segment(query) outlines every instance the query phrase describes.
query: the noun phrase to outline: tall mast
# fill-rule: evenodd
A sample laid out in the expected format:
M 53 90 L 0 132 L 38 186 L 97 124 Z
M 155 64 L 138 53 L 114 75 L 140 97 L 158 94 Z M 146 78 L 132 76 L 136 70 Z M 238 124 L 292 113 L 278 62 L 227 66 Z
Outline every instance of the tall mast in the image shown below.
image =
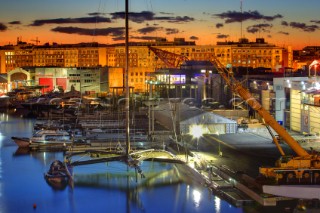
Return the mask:
M 125 65 L 125 94 L 126 100 L 125 104 L 126 118 L 126 153 L 127 157 L 129 155 L 130 147 L 130 137 L 129 132 L 130 134 L 130 128 L 129 124 L 130 124 L 129 104 L 130 100 L 129 101 L 130 94 L 129 87 L 128 82 L 129 84 L 128 77 L 129 57 L 129 38 L 128 40 L 129 33 L 128 31 L 129 27 L 129 23 L 128 19 L 129 11 L 128 6 L 129 8 L 129 0 L 125 0 L 125 56 L 126 60 Z
M 241 19 L 241 24 L 240 22 L 241 26 L 240 32 L 241 36 L 240 34 L 240 39 L 242 39 L 242 22 L 243 18 L 242 13 L 243 13 L 242 4 L 242 0 L 240 0 L 240 5 Z

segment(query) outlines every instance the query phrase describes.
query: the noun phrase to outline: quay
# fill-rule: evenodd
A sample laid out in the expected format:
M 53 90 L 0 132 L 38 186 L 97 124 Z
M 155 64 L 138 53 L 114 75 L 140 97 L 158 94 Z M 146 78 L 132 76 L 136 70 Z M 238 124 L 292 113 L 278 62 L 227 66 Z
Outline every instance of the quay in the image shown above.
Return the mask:
M 205 185 L 215 193 L 232 203 L 234 205 L 240 207 L 248 205 L 252 205 L 256 202 L 263 206 L 276 206 L 278 201 L 291 199 L 289 198 L 269 195 L 262 192 L 262 186 L 256 183 L 255 179 L 246 174 L 239 171 L 235 171 L 225 165 L 219 165 L 210 160 L 206 157 L 201 156 L 201 153 L 197 152 L 198 153 L 193 153 L 194 157 L 189 158 L 189 162 L 186 162 L 186 166 L 191 170 L 194 176 L 201 179 L 203 185 Z M 223 162 L 223 159 L 218 160 Z
M 141 142 L 131 142 L 131 146 L 132 152 L 137 152 L 142 151 L 143 154 L 139 154 L 139 158 L 146 160 L 154 160 L 173 163 L 184 164 L 188 175 L 193 175 L 201 184 L 206 186 L 216 194 L 229 201 L 234 205 L 238 207 L 248 205 L 252 205 L 256 202 L 263 206 L 276 206 L 278 201 L 291 199 L 280 196 L 273 196 L 268 194 L 262 193 L 262 186 L 256 183 L 254 171 L 258 172 L 258 166 L 247 165 L 242 161 L 235 162 L 233 158 L 236 156 L 240 157 L 238 152 L 252 152 L 259 153 L 264 152 L 268 155 L 278 156 L 277 150 L 270 138 L 264 137 L 262 133 L 256 134 L 251 132 L 228 135 L 220 135 L 218 139 L 211 136 L 203 136 L 198 151 L 194 146 L 191 141 L 187 141 L 191 151 L 188 155 L 177 153 L 170 145 L 156 142 L 145 142 L 143 147 L 141 147 Z M 90 152 L 94 153 L 96 151 L 109 155 L 123 153 L 125 146 L 125 142 L 105 142 L 92 140 L 90 144 L 86 144 L 71 146 L 67 145 L 61 146 L 30 145 L 32 150 L 41 151 L 64 151 L 68 153 Z M 150 156 L 146 157 L 147 153 L 143 151 L 149 149 L 155 146 L 161 151 L 152 151 L 147 154 Z M 176 154 L 178 158 L 176 159 L 169 155 L 163 156 L 163 151 Z M 94 158 L 102 158 L 104 155 L 95 154 Z M 251 157 L 253 163 L 256 156 Z M 215 139 L 217 143 L 211 143 Z M 211 140 L 206 140 L 207 137 Z M 218 150 L 218 145 L 221 146 Z
M 274 196 L 263 193 L 262 186 L 256 183 L 255 178 L 261 165 L 273 165 L 275 161 L 280 155 L 269 134 L 260 130 L 265 129 L 263 125 L 259 124 L 251 125 L 245 132 L 240 132 L 232 134 L 225 134 L 215 135 L 213 134 L 203 135 L 196 144 L 193 139 L 183 136 L 189 149 L 188 156 L 182 155 L 172 148 L 172 143 L 164 140 L 172 132 L 165 130 L 165 137 L 161 138 L 164 134 L 159 131 L 152 135 L 155 141 L 144 141 L 130 142 L 131 146 L 131 151 L 135 152 L 152 148 L 164 150 L 180 156 L 179 160 L 173 159 L 168 157 L 150 156 L 146 160 L 151 160 L 156 159 L 164 162 L 184 164 L 188 172 L 196 177 L 204 185 L 211 189 L 213 192 L 237 206 L 253 205 L 256 202 L 263 206 L 276 206 L 278 201 L 291 199 L 284 196 Z M 110 154 L 118 153 L 125 148 L 125 141 L 104 141 L 91 139 L 89 143 L 80 144 L 47 146 L 42 144 L 31 144 L 30 149 L 36 151 L 62 151 L 69 152 L 104 151 Z M 121 122 L 108 122 L 101 113 L 100 116 L 86 114 L 86 116 L 77 116 L 76 119 L 84 124 L 88 128 L 93 128 L 98 126 L 117 128 L 115 127 L 123 126 Z M 306 149 L 312 147 L 316 150 L 316 141 L 308 137 L 297 135 L 295 137 Z M 146 122 L 141 121 L 136 129 L 147 129 Z M 250 160 L 245 161 L 240 157 L 240 153 L 250 156 Z M 281 144 L 287 152 L 290 148 L 285 144 Z M 101 116 L 103 119 L 96 119 Z M 95 157 L 100 158 L 97 154 Z M 92 122 L 85 122 L 90 120 Z

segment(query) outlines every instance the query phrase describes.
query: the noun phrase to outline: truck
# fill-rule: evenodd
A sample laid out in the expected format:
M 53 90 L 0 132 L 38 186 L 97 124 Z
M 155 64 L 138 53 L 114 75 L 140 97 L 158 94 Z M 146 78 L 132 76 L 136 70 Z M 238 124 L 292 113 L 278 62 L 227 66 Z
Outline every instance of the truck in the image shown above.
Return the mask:
M 272 180 L 279 184 L 320 184 L 320 157 L 319 153 L 306 151 L 275 119 L 253 96 L 234 76 L 232 72 L 227 69 L 217 58 L 211 58 L 212 62 L 215 66 L 218 72 L 225 82 L 231 89 L 232 91 L 236 93 L 254 110 L 260 115 L 267 127 L 271 127 L 278 135 L 281 139 L 284 142 L 293 150 L 296 155 L 285 155 L 278 141 L 273 136 L 273 141 L 277 147 L 281 155 L 281 157 L 276 162 L 274 167 L 260 167 L 259 170 L 260 176 L 266 179 Z

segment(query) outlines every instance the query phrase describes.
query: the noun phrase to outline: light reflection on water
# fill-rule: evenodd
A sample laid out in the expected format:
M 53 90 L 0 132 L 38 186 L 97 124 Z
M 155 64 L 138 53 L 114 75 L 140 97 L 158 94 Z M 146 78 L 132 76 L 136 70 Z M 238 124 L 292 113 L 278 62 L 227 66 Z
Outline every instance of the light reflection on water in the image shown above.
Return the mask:
M 32 121 L 21 120 L 17 118 L 9 119 L 8 120 L 9 127 L 5 127 L 7 131 L 0 152 L 0 196 L 0 213 L 15 212 L 30 212 L 34 213 L 33 205 L 36 204 L 36 211 L 49 213 L 54 212 L 146 212 L 216 212 L 215 197 L 208 189 L 200 185 L 190 177 L 186 177 L 186 172 L 181 172 L 179 165 L 151 162 L 142 162 L 141 167 L 147 178 L 136 177 L 134 169 L 129 168 L 124 164 L 120 162 L 104 163 L 75 167 L 74 170 L 74 183 L 71 185 L 66 185 L 54 186 L 50 185 L 44 180 L 43 175 L 49 168 L 51 162 L 56 159 L 63 160 L 63 153 L 59 152 L 26 152 L 25 150 L 17 149 L 16 145 L 11 141 L 11 136 L 29 136 L 31 131 L 28 127 L 32 126 Z M 219 207 L 221 213 L 225 209 L 229 212 L 243 212 L 240 208 L 231 207 L 231 211 L 228 203 L 222 200 Z
M 201 193 L 198 191 L 194 189 L 193 192 L 193 198 L 195 205 L 196 208 L 198 208 L 200 204 L 201 197 Z
M 0 158 L 0 197 L 2 197 L 2 161 Z
M 220 213 L 221 209 L 220 210 L 221 206 L 221 199 L 219 197 L 215 197 L 214 201 L 215 207 L 215 211 L 216 213 Z

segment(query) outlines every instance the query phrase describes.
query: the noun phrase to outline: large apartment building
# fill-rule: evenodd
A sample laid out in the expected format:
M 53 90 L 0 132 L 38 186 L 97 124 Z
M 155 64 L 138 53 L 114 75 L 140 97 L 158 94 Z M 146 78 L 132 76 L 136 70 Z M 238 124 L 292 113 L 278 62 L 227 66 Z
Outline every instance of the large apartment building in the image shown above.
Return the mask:
M 170 52 L 174 54 L 186 56 L 189 60 L 209 60 L 213 57 L 217 57 L 223 64 L 235 67 L 241 66 L 245 67 L 247 66 L 255 68 L 260 67 L 270 68 L 273 71 L 277 71 L 282 67 L 286 66 L 291 67 L 293 54 L 291 47 L 284 48 L 269 44 L 260 38 L 254 42 L 250 42 L 246 39 L 240 39 L 239 42 L 219 42 L 215 45 L 197 45 L 193 42 L 188 42 L 183 39 L 175 39 L 173 43 L 163 40 L 154 42 L 138 43 L 129 44 L 129 67 L 142 67 L 147 68 L 151 71 L 156 69 L 165 67 L 167 65 L 154 54 L 147 46 L 152 46 Z M 125 45 L 101 45 L 96 43 L 92 44 L 62 45 L 55 44 L 51 45 L 47 44 L 42 46 L 30 45 L 21 42 L 14 46 L 6 46 L 0 47 L 0 70 L 2 74 L 19 67 L 42 67 L 46 66 L 51 67 L 95 67 L 99 66 L 118 67 L 125 67 Z
M 167 68 L 168 64 L 166 59 L 175 60 L 175 56 L 183 56 L 186 60 L 205 61 L 210 61 L 215 57 L 224 65 L 230 67 L 248 67 L 257 68 L 262 67 L 270 70 L 274 72 L 280 72 L 282 67 L 292 67 L 293 56 L 291 47 L 284 48 L 269 44 L 262 38 L 250 43 L 247 39 L 241 39 L 237 42 L 220 42 L 215 45 L 196 45 L 195 42 L 186 41 L 182 38 L 177 38 L 170 42 L 165 39 L 159 39 L 153 42 L 130 43 L 129 48 L 129 84 L 134 87 L 138 91 L 144 91 L 146 87 L 147 74 L 159 69 Z M 52 45 L 47 44 L 39 46 L 27 44 L 18 40 L 17 45 L 13 45 L 0 47 L 0 73 L 8 73 L 16 69 L 26 67 L 47 67 L 76 68 L 85 69 L 99 67 L 108 67 L 109 73 L 109 79 L 114 79 L 110 84 L 115 87 L 119 87 L 123 86 L 123 71 L 126 66 L 125 44 L 111 45 L 103 45 L 98 43 L 65 45 L 52 44 Z M 149 48 L 150 46 L 167 53 L 160 56 Z

